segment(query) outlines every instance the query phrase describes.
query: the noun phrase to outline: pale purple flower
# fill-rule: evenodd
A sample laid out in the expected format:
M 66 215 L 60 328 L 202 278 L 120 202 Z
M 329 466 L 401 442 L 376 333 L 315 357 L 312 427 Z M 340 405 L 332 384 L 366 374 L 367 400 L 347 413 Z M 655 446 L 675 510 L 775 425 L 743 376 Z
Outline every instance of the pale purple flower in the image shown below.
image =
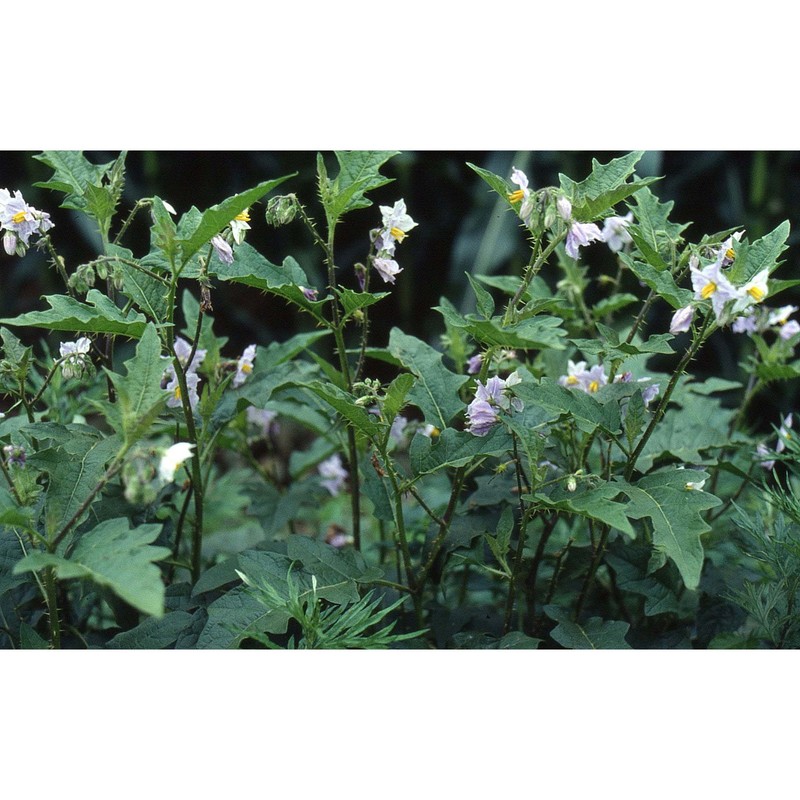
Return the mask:
M 3 245 L 5 252 L 12 257 L 17 251 L 17 239 L 16 234 L 12 231 L 6 231 L 3 237 Z
M 722 266 L 728 266 L 735 260 L 735 252 L 733 246 L 734 241 L 740 241 L 745 231 L 743 230 L 735 233 L 721 244 L 716 253 L 716 255 Z
M 556 203 L 557 209 L 560 215 L 565 222 L 571 222 L 572 216 L 572 205 L 568 198 L 564 196 L 560 196 Z
M 59 349 L 60 357 L 65 359 L 61 365 L 62 374 L 65 379 L 80 376 L 86 364 L 91 345 L 91 340 L 86 337 L 80 337 L 77 341 L 61 343 Z
M 334 455 L 323 461 L 318 464 L 317 469 L 318 473 L 324 479 L 320 482 L 329 492 L 333 496 L 340 494 L 345 485 L 348 473 L 344 468 L 339 453 Z
M 482 365 L 483 359 L 483 355 L 480 353 L 478 353 L 469 358 L 467 362 L 467 374 L 475 374 L 479 373 Z
M 259 409 L 249 405 L 246 411 L 246 419 L 249 424 L 259 431 L 260 438 L 267 438 L 271 431 L 277 431 L 278 426 L 275 421 L 278 415 L 277 412 L 267 409 Z
M 492 427 L 497 421 L 498 415 L 495 409 L 490 403 L 485 400 L 481 400 L 476 397 L 469 405 L 466 412 L 467 420 L 466 429 L 475 436 L 484 436 L 488 434 Z
M 798 310 L 798 307 L 793 305 L 787 305 L 775 310 L 769 314 L 768 323 L 770 325 L 785 325 L 790 315 Z
M 779 335 L 782 340 L 787 341 L 800 332 L 800 323 L 795 320 L 790 320 L 779 328 Z
M 759 443 L 756 447 L 756 454 L 761 457 L 769 455 L 771 451 L 769 449 L 765 444 Z M 774 459 L 767 459 L 759 462 L 759 465 L 766 470 L 770 470 L 774 467 L 775 461 Z
M 440 429 L 435 426 L 431 424 L 426 424 L 418 429 L 420 433 L 428 438 L 434 438 L 438 437 L 441 433 Z
M 316 301 L 318 296 L 318 291 L 319 290 L 302 286 L 297 286 L 301 291 L 306 299 L 312 302 Z
M 337 549 L 341 549 L 346 546 L 354 542 L 354 538 L 341 531 L 334 531 L 330 536 L 326 537 L 326 543 Z
M 743 333 L 751 334 L 758 331 L 758 323 L 756 315 L 751 313 L 737 317 L 733 322 L 731 328 L 733 332 L 738 334 Z
M 232 381 L 233 386 L 237 387 L 241 386 L 252 372 L 253 368 L 253 361 L 256 355 L 256 344 L 251 344 L 245 348 L 243 353 L 237 362 L 237 369 Z
M 167 381 L 164 387 L 169 393 L 169 397 L 167 403 L 167 407 L 181 407 L 182 403 L 182 397 L 180 385 L 177 374 L 171 365 L 167 371 L 164 379 L 162 379 L 162 386 Z M 193 371 L 186 371 L 185 378 L 189 395 L 189 403 L 191 408 L 194 409 L 199 401 L 198 387 L 199 381 L 199 376 Z
M 404 441 L 405 435 L 405 430 L 409 421 L 402 415 L 397 415 L 393 421 L 389 433 L 389 437 L 398 445 Z
M 660 384 L 651 384 L 642 390 L 642 397 L 645 408 L 648 408 L 650 404 L 660 392 Z M 643 380 L 648 380 L 646 379 L 640 379 L 640 383 Z
M 621 250 L 625 244 L 631 243 L 632 239 L 627 230 L 627 228 L 633 220 L 633 213 L 629 212 L 624 216 L 614 216 L 605 219 L 602 235 L 605 242 L 613 252 L 617 252 Z
M 603 234 L 595 223 L 580 223 L 572 219 L 572 204 L 566 197 L 562 196 L 557 201 L 557 208 L 560 215 L 570 226 L 565 245 L 566 252 L 572 258 L 577 260 L 579 256 L 579 247 L 587 245 L 594 241 L 603 241 Z
M 13 232 L 21 243 L 27 247 L 31 235 L 35 233 L 44 233 L 53 227 L 48 214 L 39 211 L 26 203 L 20 191 L 15 191 L 13 199 L 6 190 L 4 190 L 0 202 L 0 227 L 9 232 Z
M 676 334 L 690 330 L 694 310 L 691 304 L 677 310 L 673 315 L 669 329 L 670 334 Z
M 225 239 L 222 236 L 218 235 L 212 238 L 211 241 L 212 246 L 218 258 L 225 264 L 231 264 L 233 261 L 233 251 L 231 247 Z
M 567 388 L 581 387 L 581 380 L 586 371 L 586 361 L 581 361 L 576 363 L 568 359 L 568 371 L 566 375 L 562 375 L 558 380 L 558 384 Z
M 387 258 L 377 257 L 373 259 L 373 265 L 385 282 L 394 284 L 396 275 L 402 271 L 396 261 Z
M 7 466 L 12 467 L 24 468 L 26 465 L 26 451 L 24 447 L 19 445 L 10 444 L 3 447 L 3 450 Z
M 608 383 L 608 378 L 603 369 L 602 365 L 597 365 L 580 375 L 580 386 L 586 393 L 593 394 L 597 392 L 600 388 Z

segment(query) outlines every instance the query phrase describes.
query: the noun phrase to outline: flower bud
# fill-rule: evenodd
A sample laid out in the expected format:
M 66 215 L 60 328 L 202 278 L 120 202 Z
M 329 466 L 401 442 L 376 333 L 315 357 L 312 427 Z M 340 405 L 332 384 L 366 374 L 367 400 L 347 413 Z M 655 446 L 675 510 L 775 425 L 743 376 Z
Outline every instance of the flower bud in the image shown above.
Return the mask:
M 6 231 L 3 238 L 3 244 L 5 251 L 8 255 L 12 256 L 16 253 L 17 245 L 17 239 L 16 234 L 12 231 Z
M 268 224 L 278 227 L 290 223 L 296 215 L 297 211 L 297 203 L 294 195 L 272 197 L 268 202 L 265 217 Z

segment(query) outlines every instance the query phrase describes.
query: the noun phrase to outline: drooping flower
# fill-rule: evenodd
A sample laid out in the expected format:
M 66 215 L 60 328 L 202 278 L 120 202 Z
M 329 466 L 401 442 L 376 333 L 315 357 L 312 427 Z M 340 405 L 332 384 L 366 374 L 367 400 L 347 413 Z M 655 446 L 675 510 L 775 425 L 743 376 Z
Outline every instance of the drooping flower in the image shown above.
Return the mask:
M 752 313 L 747 313 L 747 314 L 739 316 L 732 322 L 731 330 L 735 333 L 744 333 L 751 334 L 757 332 L 759 329 L 758 320 L 756 315 Z
M 192 457 L 194 445 L 186 442 L 179 442 L 170 446 L 163 454 L 160 461 L 158 471 L 160 477 L 164 483 L 171 483 L 174 479 L 175 473 L 180 466 L 188 459 Z
M 727 266 L 734 262 L 735 256 L 735 251 L 733 245 L 734 241 L 740 241 L 745 231 L 743 230 L 735 233 L 724 241 L 716 252 L 716 257 L 719 259 L 722 266 Z
M 613 252 L 619 252 L 625 244 L 629 244 L 633 241 L 627 230 L 627 228 L 633 220 L 633 213 L 629 212 L 624 216 L 614 216 L 605 219 L 602 232 L 603 240 Z
M 47 212 L 42 212 L 27 204 L 22 196 L 21 192 L 17 190 L 12 198 L 7 189 L 1 189 L 0 194 L 0 229 L 4 230 L 3 245 L 7 254 L 11 255 L 15 254 L 24 255 L 29 245 L 30 237 L 35 233 L 44 234 L 54 226 Z
M 308 301 L 312 302 L 316 301 L 318 296 L 318 290 L 313 288 L 306 287 L 299 285 L 298 287 L 306 298 Z
M 233 261 L 233 250 L 226 240 L 218 234 L 211 239 L 211 244 L 218 258 L 225 264 L 231 264 Z
M 778 440 L 776 444 L 774 452 L 778 455 L 785 450 L 787 441 L 792 437 L 790 431 L 793 425 L 793 415 L 790 413 L 784 417 L 778 432 Z M 762 442 L 756 446 L 756 453 L 762 457 L 772 452 Z M 775 459 L 760 460 L 760 465 L 765 469 L 772 469 L 775 463 Z
M 375 257 L 372 261 L 373 265 L 384 281 L 384 282 L 394 284 L 396 275 L 403 271 L 394 259 L 379 257 Z
M 345 485 L 349 473 L 344 468 L 339 454 L 335 454 L 317 465 L 317 471 L 323 479 L 321 483 L 329 492 L 333 496 L 340 494 Z
M 533 210 L 533 200 L 529 185 L 528 178 L 522 170 L 512 167 L 511 182 L 520 188 L 508 194 L 508 200 L 513 204 L 522 202 L 518 212 L 522 221 L 528 226 L 530 225 L 530 220 Z
M 196 372 L 199 367 L 202 363 L 207 353 L 206 349 L 197 348 L 194 354 L 191 358 L 191 363 L 188 363 L 192 352 L 192 345 L 184 338 L 177 336 L 174 342 L 174 351 L 176 356 L 183 367 L 190 372 Z
M 394 420 L 390 428 L 389 435 L 390 439 L 397 444 L 402 444 L 405 438 L 405 430 L 408 424 L 408 421 L 404 415 L 397 415 Z
M 798 310 L 798 307 L 793 305 L 786 305 L 770 313 L 768 319 L 768 325 L 784 325 L 788 320 L 790 315 Z
M 232 380 L 233 387 L 237 387 L 241 386 L 252 372 L 253 368 L 253 361 L 256 355 L 256 345 L 252 344 L 247 346 L 238 360 L 236 372 Z
M 246 209 L 239 213 L 230 223 L 231 230 L 234 241 L 237 245 L 242 243 L 245 231 L 252 228 L 249 224 L 250 220 L 249 209 Z
M 697 482 L 686 482 L 684 487 L 686 491 L 701 491 L 706 482 L 706 478 L 702 480 Z
M 692 320 L 694 313 L 694 308 L 690 304 L 677 310 L 673 315 L 669 329 L 670 334 L 676 334 L 690 330 Z
M 580 383 L 581 387 L 586 393 L 593 394 L 597 392 L 600 388 L 608 383 L 608 377 L 604 371 L 602 365 L 596 365 L 587 371 L 581 376 Z
M 80 376 L 86 365 L 91 345 L 91 340 L 86 337 L 80 337 L 76 342 L 65 342 L 60 344 L 59 349 L 60 357 L 65 359 L 61 365 L 62 376 L 66 379 Z
M 177 374 L 171 364 L 162 380 L 162 384 L 169 393 L 169 397 L 167 403 L 167 407 L 181 407 L 182 403 L 182 392 Z M 195 371 L 186 371 L 185 376 L 190 407 L 194 409 L 199 401 L 198 387 L 199 383 L 199 377 Z
M 565 250 L 570 257 L 577 260 L 579 256 L 579 247 L 587 245 L 594 241 L 603 241 L 603 234 L 595 223 L 581 223 L 572 219 L 572 204 L 566 197 L 562 196 L 557 201 L 557 208 L 563 220 L 570 225 L 565 244 Z
M 466 412 L 467 422 L 466 429 L 475 435 L 480 436 L 486 435 L 497 421 L 499 416 L 497 409 L 507 412 L 513 410 L 519 412 L 523 410 L 524 405 L 521 399 L 513 395 L 513 387 L 520 383 L 521 379 L 518 373 L 514 371 L 504 380 L 495 375 L 484 384 L 479 379 L 476 383 L 475 397 L 468 407 Z
M 498 414 L 494 407 L 487 401 L 475 398 L 469 405 L 466 413 L 467 421 L 466 430 L 477 436 L 486 436 L 498 419 Z
M 478 353 L 469 358 L 467 362 L 467 374 L 475 374 L 479 373 L 483 362 L 483 355 L 480 353 Z

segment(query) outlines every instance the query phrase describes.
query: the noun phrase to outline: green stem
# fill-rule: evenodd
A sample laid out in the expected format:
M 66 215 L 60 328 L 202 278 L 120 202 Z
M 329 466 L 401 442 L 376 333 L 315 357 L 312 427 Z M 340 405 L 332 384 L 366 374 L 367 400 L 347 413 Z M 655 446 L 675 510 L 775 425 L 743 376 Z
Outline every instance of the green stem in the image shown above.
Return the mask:
M 61 638 L 60 623 L 57 602 L 55 568 L 51 567 L 47 567 L 44 572 L 45 599 L 48 611 L 48 622 L 50 633 L 51 649 L 61 649 Z
M 119 243 L 122 237 L 127 230 L 136 215 L 140 209 L 151 205 L 152 201 L 148 199 L 141 200 L 140 198 L 136 203 L 117 234 L 113 241 L 115 245 Z
M 528 516 L 522 499 L 524 494 L 520 461 L 518 451 L 516 434 L 512 432 L 513 457 L 515 462 L 515 468 L 520 516 L 520 529 L 517 547 L 511 571 L 505 610 L 503 630 L 504 634 L 509 632 L 515 599 L 517 579 L 521 570 L 523 552 L 525 544 L 528 520 Z

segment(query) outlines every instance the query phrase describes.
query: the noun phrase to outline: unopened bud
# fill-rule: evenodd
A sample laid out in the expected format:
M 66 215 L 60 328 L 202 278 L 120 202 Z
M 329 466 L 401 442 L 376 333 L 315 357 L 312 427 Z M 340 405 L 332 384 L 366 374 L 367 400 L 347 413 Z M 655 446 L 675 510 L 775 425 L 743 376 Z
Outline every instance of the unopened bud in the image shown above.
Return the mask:
M 572 475 L 567 478 L 566 488 L 568 492 L 572 492 L 576 491 L 577 485 L 576 476 Z
M 297 203 L 296 198 L 292 195 L 272 197 L 268 202 L 265 217 L 267 223 L 276 227 L 288 224 L 293 220 L 297 212 Z

